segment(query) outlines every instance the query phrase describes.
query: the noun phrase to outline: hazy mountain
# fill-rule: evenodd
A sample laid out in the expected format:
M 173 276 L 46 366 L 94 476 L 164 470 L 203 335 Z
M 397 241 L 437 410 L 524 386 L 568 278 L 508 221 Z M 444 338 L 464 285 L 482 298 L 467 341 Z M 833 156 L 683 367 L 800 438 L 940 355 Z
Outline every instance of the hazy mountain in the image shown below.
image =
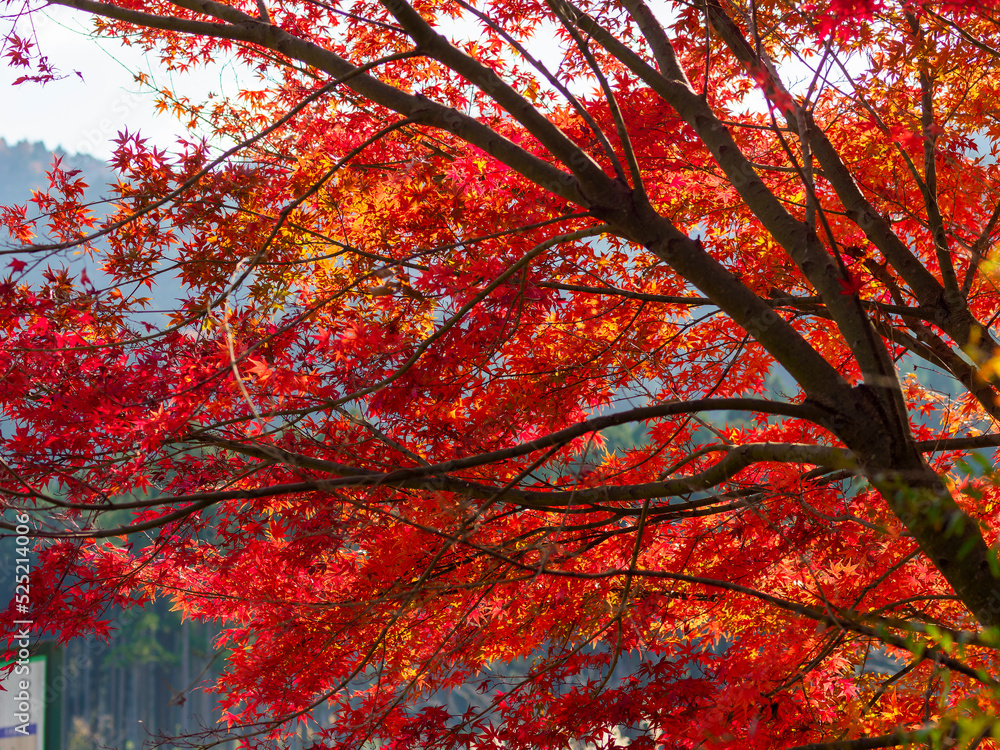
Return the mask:
M 107 612 L 116 629 L 111 640 L 77 639 L 55 650 L 52 667 L 55 681 L 49 683 L 48 707 L 60 719 L 59 740 L 54 746 L 69 750 L 95 750 L 109 746 L 137 750 L 156 733 L 181 734 L 214 722 L 218 715 L 216 694 L 202 690 L 222 666 L 212 645 L 217 630 L 214 626 L 185 621 L 162 599 L 144 608 L 125 613 Z M 42 143 L 22 142 L 12 145 L 0 138 L 0 205 L 25 204 L 31 199 L 31 191 L 48 187 L 47 173 L 56 157 L 62 157 L 63 169 L 79 169 L 88 187 L 86 200 L 95 201 L 108 194 L 107 184 L 114 179 L 106 164 L 90 156 L 49 151 Z M 12 598 L 17 558 L 15 537 L 0 538 L 0 569 L 9 573 L 0 577 L 0 609 Z M 69 262 L 68 256 L 51 259 L 54 264 Z M 0 277 L 4 276 L 5 259 L 0 259 Z M 13 522 L 13 513 L 6 512 L 3 521 Z M 25 278 L 37 280 L 38 269 Z
M 41 143 L 30 143 L 25 140 L 11 146 L 0 137 L 0 204 L 24 204 L 31 198 L 31 190 L 45 188 L 48 183 L 46 172 L 51 168 L 54 158 L 61 157 L 64 169 L 80 169 L 88 185 L 96 190 L 94 197 L 106 193 L 106 185 L 111 179 L 111 173 L 105 163 L 91 156 L 79 154 L 66 154 L 62 149 L 52 153 Z

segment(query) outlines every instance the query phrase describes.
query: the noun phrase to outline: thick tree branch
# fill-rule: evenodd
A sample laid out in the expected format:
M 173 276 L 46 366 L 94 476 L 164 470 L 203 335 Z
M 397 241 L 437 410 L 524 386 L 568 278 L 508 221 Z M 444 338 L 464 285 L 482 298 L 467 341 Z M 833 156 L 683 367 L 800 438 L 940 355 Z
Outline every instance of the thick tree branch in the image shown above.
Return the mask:
M 273 25 L 264 23 L 229 6 L 209 0 L 195 0 L 183 3 L 182 7 L 229 21 L 225 23 L 202 22 L 133 11 L 93 0 L 53 0 L 54 4 L 80 9 L 94 15 L 123 21 L 141 26 L 254 44 L 269 49 L 339 78 L 349 78 L 348 88 L 378 104 L 410 118 L 414 121 L 453 133 L 555 194 L 580 205 L 589 205 L 574 176 L 531 154 L 477 120 L 454 109 L 420 96 L 408 94 L 367 74 L 358 74 L 358 67 L 329 50 L 294 36 Z
M 964 294 L 948 294 L 945 288 L 896 234 L 889 223 L 862 194 L 854 177 L 825 133 L 814 121 L 812 113 L 794 105 L 795 100 L 789 93 L 773 68 L 765 66 L 718 0 L 708 0 L 709 18 L 716 32 L 737 58 L 750 73 L 766 73 L 769 85 L 782 96 L 782 100 L 793 104 L 793 109 L 785 111 L 786 120 L 792 128 L 797 123 L 800 109 L 809 126 L 808 132 L 812 140 L 812 151 L 827 179 L 840 199 L 848 215 L 896 270 L 914 293 L 924 309 L 935 312 L 935 322 L 943 327 L 960 346 L 968 343 L 975 325 L 983 329 L 969 313 Z M 997 347 L 993 341 L 983 341 L 984 350 Z
M 431 57 L 441 62 L 467 79 L 479 90 L 491 97 L 516 119 L 554 156 L 575 174 L 584 193 L 594 197 L 615 189 L 611 178 L 581 149 L 519 93 L 491 69 L 457 48 L 435 30 L 404 0 L 381 0 L 382 4 L 391 12 L 410 36 Z
M 934 729 L 921 729 L 909 731 L 900 730 L 884 735 L 865 737 L 849 740 L 841 740 L 813 743 L 786 748 L 786 750 L 874 750 L 878 748 L 896 747 L 925 741 L 941 731 Z
M 277 485 L 271 488 L 276 495 L 316 489 L 364 486 L 443 490 L 482 500 L 492 500 L 538 508 L 565 508 L 569 512 L 590 512 L 606 503 L 633 503 L 651 498 L 682 496 L 708 490 L 730 479 L 744 469 L 761 462 L 799 463 L 837 469 L 852 469 L 857 465 L 849 452 L 839 448 L 806 444 L 770 443 L 748 443 L 734 447 L 719 461 L 707 469 L 696 474 L 649 483 L 632 485 L 608 485 L 562 491 L 539 491 L 491 486 L 445 475 L 434 465 L 387 472 L 378 472 L 290 452 L 268 445 L 242 444 L 220 438 L 213 439 L 205 437 L 199 442 L 245 455 L 279 462 L 293 468 L 337 475 L 339 480 L 317 480 L 304 484 Z M 720 500 L 713 497 L 706 501 L 692 501 L 662 509 L 667 513 L 702 507 Z M 229 499 L 229 495 L 217 495 L 218 499 Z M 259 491 L 266 494 L 266 487 Z
M 913 439 L 906 410 L 892 360 L 855 295 L 843 295 L 843 278 L 837 265 L 809 228 L 794 220 L 771 194 L 704 101 L 691 88 L 658 21 L 641 0 L 623 0 L 651 46 L 661 72 L 657 72 L 590 17 L 577 10 L 576 22 L 665 99 L 699 134 L 746 203 L 816 287 L 858 361 L 869 388 L 841 396 L 830 417 L 839 421 L 837 432 L 865 466 L 865 473 L 983 625 L 1000 624 L 1000 584 L 992 575 L 989 561 L 993 554 L 973 521 L 961 510 L 938 475 L 923 461 Z M 827 175 L 835 166 L 820 163 Z M 810 395 L 810 388 L 792 372 Z M 945 528 L 955 529 L 951 534 L 944 534 Z M 777 357 L 786 368 L 788 360 Z M 794 111 L 789 125 L 795 124 Z
M 891 360 L 854 296 L 843 293 L 847 282 L 831 255 L 824 249 L 811 228 L 793 218 L 766 186 L 720 120 L 716 117 L 702 97 L 690 86 L 663 31 L 647 7 L 639 0 L 629 0 L 625 4 L 649 40 L 660 68 L 658 72 L 592 19 L 574 6 L 574 21 L 660 95 L 698 134 L 743 200 L 782 247 L 786 250 L 820 294 L 850 347 L 857 357 L 867 381 L 879 388 L 894 378 Z M 821 385 L 797 368 L 793 374 L 811 396 L 821 397 Z M 757 331 L 748 329 L 788 369 L 795 365 L 789 355 L 779 356 L 772 348 L 772 344 L 760 338 Z M 903 412 L 902 402 L 890 393 L 886 398 L 895 412 Z M 827 380 L 824 386 L 832 392 L 839 390 L 835 381 Z M 813 384 L 807 386 L 800 373 Z

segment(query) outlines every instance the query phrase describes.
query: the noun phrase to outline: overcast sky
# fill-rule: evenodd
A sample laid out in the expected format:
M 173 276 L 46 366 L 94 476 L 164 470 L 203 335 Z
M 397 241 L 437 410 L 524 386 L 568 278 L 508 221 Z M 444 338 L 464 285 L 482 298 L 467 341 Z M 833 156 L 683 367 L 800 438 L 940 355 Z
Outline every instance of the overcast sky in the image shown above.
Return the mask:
M 87 36 L 78 20 L 84 15 L 59 7 L 49 20 L 36 15 L 36 26 L 41 51 L 67 78 L 40 86 L 31 82 L 13 86 L 13 82 L 21 73 L 0 64 L 0 90 L 4 99 L 0 121 L 0 136 L 10 144 L 23 140 L 44 142 L 51 150 L 60 147 L 71 153 L 86 153 L 105 159 L 110 154 L 114 137 L 126 124 L 131 132 L 138 129 L 159 145 L 168 146 L 182 130 L 180 124 L 168 115 L 155 115 L 152 96 L 134 82 L 134 71 L 156 72 L 139 52 L 109 41 L 99 42 Z M 217 69 L 168 79 L 161 72 L 155 80 L 200 97 L 210 91 L 218 91 L 226 73 Z

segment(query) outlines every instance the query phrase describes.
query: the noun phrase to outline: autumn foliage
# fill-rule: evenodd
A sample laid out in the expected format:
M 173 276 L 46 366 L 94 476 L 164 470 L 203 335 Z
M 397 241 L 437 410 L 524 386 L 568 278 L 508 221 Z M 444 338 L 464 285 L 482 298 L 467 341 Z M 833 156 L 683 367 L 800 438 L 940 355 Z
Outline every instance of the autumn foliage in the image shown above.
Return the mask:
M 64 639 L 109 632 L 109 611 L 168 596 L 185 615 L 221 625 L 227 722 L 187 743 L 231 738 L 266 747 L 305 722 L 317 746 L 560 748 L 629 736 L 634 747 L 697 748 L 885 747 L 913 742 L 994 748 L 1000 678 L 1000 493 L 992 450 L 999 445 L 1000 187 L 1000 10 L 985 2 L 708 0 L 645 5 L 643 0 L 332 0 L 52 0 L 91 16 L 97 33 L 146 49 L 174 71 L 226 59 L 242 69 L 243 91 L 197 103 L 164 89 L 160 105 L 193 129 L 172 151 L 156 150 L 123 123 L 112 160 L 118 184 L 92 187 L 54 163 L 46 190 L 0 214 L 9 239 L 0 299 L 0 484 L 6 529 L 27 512 L 41 546 L 30 589 L 36 628 Z M 9 2 L 5 57 L 31 86 L 57 75 L 32 31 L 36 3 Z M 466 711 L 449 711 L 444 698 L 462 685 L 477 696 Z

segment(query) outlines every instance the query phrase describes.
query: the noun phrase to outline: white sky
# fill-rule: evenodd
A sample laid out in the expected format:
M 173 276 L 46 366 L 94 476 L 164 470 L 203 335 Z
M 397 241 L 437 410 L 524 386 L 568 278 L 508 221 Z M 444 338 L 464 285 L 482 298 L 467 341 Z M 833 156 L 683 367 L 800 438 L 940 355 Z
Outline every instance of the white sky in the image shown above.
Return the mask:
M 22 72 L 9 68 L 0 60 L 0 102 L 0 135 L 9 145 L 23 140 L 44 142 L 49 149 L 60 147 L 71 153 L 86 153 L 106 160 L 112 150 L 112 140 L 126 124 L 131 132 L 138 130 L 159 146 L 170 146 L 183 128 L 177 120 L 166 114 L 155 115 L 154 97 L 135 83 L 133 71 L 155 72 L 139 51 L 119 46 L 117 42 L 96 40 L 86 35 L 84 14 L 58 7 L 47 19 L 40 14 L 34 17 L 40 51 L 67 78 L 40 86 L 34 83 L 11 84 Z M 201 71 L 170 80 L 160 74 L 154 79 L 196 98 L 220 89 L 220 71 Z M 18 31 L 25 37 L 27 28 Z

